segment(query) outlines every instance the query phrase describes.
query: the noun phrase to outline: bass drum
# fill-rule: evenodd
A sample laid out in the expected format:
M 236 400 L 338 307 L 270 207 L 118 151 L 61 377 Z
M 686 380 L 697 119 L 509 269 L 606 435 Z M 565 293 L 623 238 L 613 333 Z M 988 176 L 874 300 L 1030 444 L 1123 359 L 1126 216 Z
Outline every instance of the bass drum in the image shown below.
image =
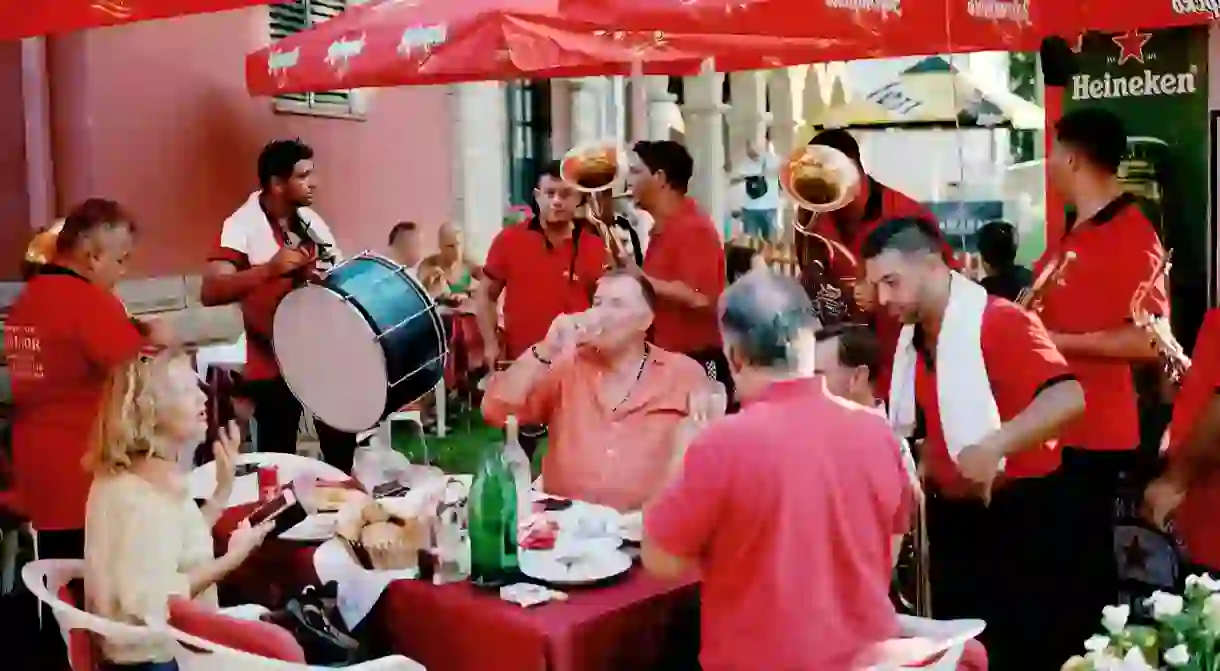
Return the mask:
M 289 293 L 275 312 L 273 331 L 274 351 L 285 381 L 302 405 L 320 420 L 334 429 L 356 433 L 372 428 L 391 413 L 429 393 L 443 377 L 448 352 L 445 331 L 436 307 L 420 283 L 403 267 L 384 257 L 365 252 L 339 265 L 321 277 Z

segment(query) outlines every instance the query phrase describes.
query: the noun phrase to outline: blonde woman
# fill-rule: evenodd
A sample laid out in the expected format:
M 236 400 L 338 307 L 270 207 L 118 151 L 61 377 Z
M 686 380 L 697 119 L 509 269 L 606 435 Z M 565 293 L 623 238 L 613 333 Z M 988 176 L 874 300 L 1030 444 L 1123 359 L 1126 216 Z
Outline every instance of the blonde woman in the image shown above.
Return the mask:
M 89 611 L 105 618 L 139 624 L 150 616 L 164 617 L 170 595 L 197 599 L 216 606 L 215 584 L 244 561 L 261 544 L 272 525 L 242 526 L 232 536 L 226 554 L 214 558 L 211 530 L 232 490 L 239 434 L 234 424 L 224 428 L 214 446 L 216 461 L 216 489 L 211 501 L 201 508 L 191 498 L 185 477 L 195 449 L 206 433 L 205 397 L 187 357 L 166 353 L 118 367 L 106 386 L 92 448 L 85 461 L 94 476 L 87 503 L 85 531 L 85 593 Z M 140 669 L 146 671 L 169 671 L 177 669 L 171 647 L 158 643 L 120 645 L 100 640 L 106 669 Z

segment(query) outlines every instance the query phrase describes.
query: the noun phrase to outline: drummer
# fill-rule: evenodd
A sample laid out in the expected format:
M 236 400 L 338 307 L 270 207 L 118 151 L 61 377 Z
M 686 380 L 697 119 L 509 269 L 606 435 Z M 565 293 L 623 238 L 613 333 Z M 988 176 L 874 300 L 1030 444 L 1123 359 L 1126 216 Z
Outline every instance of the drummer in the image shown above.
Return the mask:
M 218 244 L 211 254 L 201 289 L 201 301 L 206 305 L 241 304 L 247 343 L 244 393 L 254 401 L 258 450 L 266 452 L 295 453 L 302 407 L 283 379 L 272 348 L 272 327 L 275 310 L 282 298 L 319 269 L 319 251 L 337 252 L 333 236 L 322 218 L 312 209 L 316 188 L 312 149 L 298 140 L 284 140 L 268 143 L 258 158 L 259 190 L 253 193 L 223 224 Z M 315 420 L 322 451 L 326 462 L 350 473 L 356 441 L 354 434 L 341 432 Z

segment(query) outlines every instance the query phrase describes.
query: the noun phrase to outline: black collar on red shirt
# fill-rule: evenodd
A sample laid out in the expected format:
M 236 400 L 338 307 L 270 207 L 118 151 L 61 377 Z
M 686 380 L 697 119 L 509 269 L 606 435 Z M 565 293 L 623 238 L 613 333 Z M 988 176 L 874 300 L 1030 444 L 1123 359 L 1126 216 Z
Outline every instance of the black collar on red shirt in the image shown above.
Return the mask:
M 884 215 L 884 190 L 886 187 L 870 176 L 866 176 L 866 181 L 869 192 L 869 194 L 862 217 L 862 222 L 869 222 L 878 220 Z
M 1137 198 L 1129 192 L 1124 192 L 1101 208 L 1089 221 L 1098 226 L 1112 221 L 1129 206 L 1137 204 Z M 1066 217 L 1065 235 L 1072 230 L 1077 222 L 1077 213 L 1073 210 L 1068 213 Z
M 543 236 L 544 243 L 548 251 L 553 250 L 555 246 L 545 234 L 540 218 L 534 216 L 527 224 L 527 230 L 533 231 Z M 584 228 L 589 225 L 582 219 L 574 219 L 573 225 L 572 238 L 574 253 L 578 247 L 580 235 Z
M 39 274 L 68 276 L 78 279 L 82 281 L 89 282 L 87 278 L 72 270 L 63 266 L 52 264 L 46 264 L 39 269 Z

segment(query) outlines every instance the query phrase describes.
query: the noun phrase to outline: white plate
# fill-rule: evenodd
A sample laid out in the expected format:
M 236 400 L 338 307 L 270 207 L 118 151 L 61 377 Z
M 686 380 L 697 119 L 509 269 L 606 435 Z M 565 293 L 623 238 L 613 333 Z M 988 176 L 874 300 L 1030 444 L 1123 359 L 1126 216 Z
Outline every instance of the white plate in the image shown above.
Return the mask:
M 521 551 L 520 556 L 520 570 L 527 576 L 557 585 L 583 585 L 601 581 L 623 574 L 632 567 L 632 559 L 620 550 L 583 555 L 570 564 L 559 561 L 554 551 Z
M 618 521 L 618 532 L 624 540 L 636 543 L 642 542 L 643 532 L 643 519 L 642 512 L 636 511 L 637 512 L 621 514 Z
M 280 539 L 292 541 L 311 542 L 323 542 L 331 539 L 335 535 L 338 518 L 338 513 L 329 512 L 327 513 L 318 513 L 308 516 L 301 522 L 279 535 Z

